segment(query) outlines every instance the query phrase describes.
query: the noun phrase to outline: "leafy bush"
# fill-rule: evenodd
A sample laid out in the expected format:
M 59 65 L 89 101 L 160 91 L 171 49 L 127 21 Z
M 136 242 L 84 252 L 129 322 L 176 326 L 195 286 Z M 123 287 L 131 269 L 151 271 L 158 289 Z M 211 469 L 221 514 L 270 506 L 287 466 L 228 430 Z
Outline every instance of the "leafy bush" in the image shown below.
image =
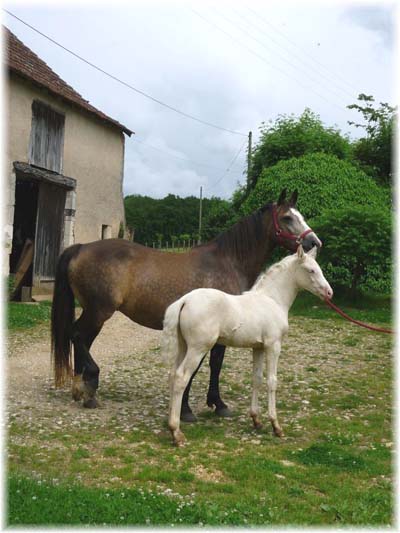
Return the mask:
M 261 138 L 253 153 L 251 175 L 251 183 L 255 185 L 264 168 L 271 167 L 283 160 L 301 157 L 307 154 L 321 152 L 333 155 L 340 159 L 346 159 L 351 154 L 351 147 L 349 139 L 334 128 L 324 126 L 318 115 L 307 108 L 300 117 L 281 115 L 274 121 L 267 124 L 263 123 L 261 127 Z
M 392 259 L 391 218 L 389 210 L 378 209 L 371 207 L 356 207 L 327 211 L 312 222 L 313 227 L 318 234 L 325 236 L 320 256 L 320 262 L 327 278 L 333 285 L 337 285 L 350 291 L 350 295 L 354 300 L 358 289 L 389 294 L 391 286 Z
M 288 191 L 299 190 L 298 208 L 306 218 L 316 217 L 328 209 L 336 209 L 349 208 L 355 206 L 370 206 L 379 209 L 384 209 L 391 204 L 387 192 L 376 184 L 373 179 L 347 161 L 340 160 L 335 156 L 322 153 L 316 153 L 280 162 L 272 167 L 264 169 L 255 188 L 251 192 L 242 206 L 242 213 L 247 214 L 258 208 L 268 201 L 279 196 L 282 189 L 286 187 Z M 325 235 L 321 234 L 322 240 Z

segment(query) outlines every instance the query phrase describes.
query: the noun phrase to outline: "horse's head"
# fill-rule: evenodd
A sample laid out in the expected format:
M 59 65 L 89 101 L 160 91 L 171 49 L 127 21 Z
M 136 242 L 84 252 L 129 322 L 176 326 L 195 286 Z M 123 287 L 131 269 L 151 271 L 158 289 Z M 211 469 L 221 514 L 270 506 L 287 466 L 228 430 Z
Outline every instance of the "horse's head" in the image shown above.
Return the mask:
M 273 219 L 275 236 L 277 243 L 292 251 L 296 251 L 299 244 L 301 244 L 306 252 L 310 250 L 314 247 L 318 249 L 323 245 L 317 236 L 306 223 L 302 215 L 296 208 L 298 193 L 296 189 L 288 200 L 286 197 L 286 188 L 281 193 L 277 203 L 273 205 Z
M 317 248 L 313 247 L 308 253 L 305 253 L 302 245 L 299 245 L 296 254 L 296 259 L 297 267 L 295 273 L 296 281 L 299 287 L 308 291 L 324 300 L 326 298 L 331 299 L 333 295 L 333 291 L 327 280 L 326 280 L 320 267 L 316 260 Z

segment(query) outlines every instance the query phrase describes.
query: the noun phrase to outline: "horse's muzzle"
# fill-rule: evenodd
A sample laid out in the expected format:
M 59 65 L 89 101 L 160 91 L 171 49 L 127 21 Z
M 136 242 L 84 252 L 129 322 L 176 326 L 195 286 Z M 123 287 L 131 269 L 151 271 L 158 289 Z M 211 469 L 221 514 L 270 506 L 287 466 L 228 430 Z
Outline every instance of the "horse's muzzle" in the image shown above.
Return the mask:
M 318 238 L 314 232 L 311 233 L 310 233 L 303 239 L 302 243 L 303 249 L 307 252 L 313 248 L 313 247 L 317 247 L 319 250 L 322 246 L 322 243 Z

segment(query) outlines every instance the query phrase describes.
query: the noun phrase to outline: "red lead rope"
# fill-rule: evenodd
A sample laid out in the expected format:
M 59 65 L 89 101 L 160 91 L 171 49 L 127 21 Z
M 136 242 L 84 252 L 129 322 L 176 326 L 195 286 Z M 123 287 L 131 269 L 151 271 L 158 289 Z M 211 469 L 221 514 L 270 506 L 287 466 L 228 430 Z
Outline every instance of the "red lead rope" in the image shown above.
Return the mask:
M 396 334 L 393 330 L 382 328 L 375 327 L 364 323 L 354 319 L 345 313 L 328 299 L 327 297 L 325 300 L 326 304 L 334 310 L 340 315 L 349 321 L 360 326 L 371 330 L 374 331 L 391 334 Z

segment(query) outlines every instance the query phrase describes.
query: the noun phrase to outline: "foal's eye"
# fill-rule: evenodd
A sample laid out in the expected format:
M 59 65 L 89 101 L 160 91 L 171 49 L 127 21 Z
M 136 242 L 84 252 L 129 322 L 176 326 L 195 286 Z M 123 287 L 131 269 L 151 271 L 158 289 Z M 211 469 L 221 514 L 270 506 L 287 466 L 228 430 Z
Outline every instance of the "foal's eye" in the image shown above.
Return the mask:
M 315 270 L 313 269 L 309 269 L 309 273 L 311 274 L 315 273 Z

